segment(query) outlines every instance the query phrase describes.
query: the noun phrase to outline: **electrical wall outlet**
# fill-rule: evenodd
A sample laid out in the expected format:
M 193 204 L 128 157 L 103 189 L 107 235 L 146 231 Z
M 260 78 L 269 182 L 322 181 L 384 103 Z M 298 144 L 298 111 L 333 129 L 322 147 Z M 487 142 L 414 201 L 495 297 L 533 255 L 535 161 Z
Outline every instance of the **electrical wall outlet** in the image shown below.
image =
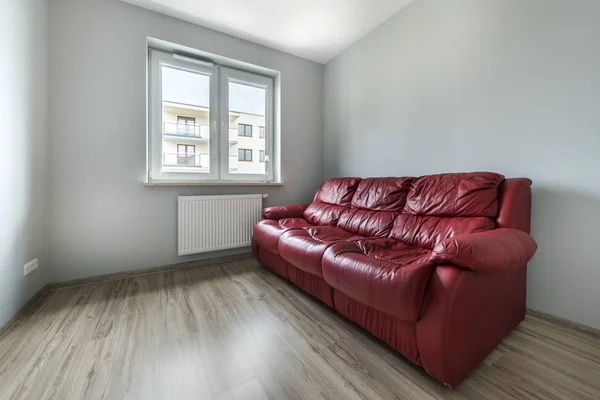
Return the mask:
M 33 260 L 24 265 L 24 272 L 23 276 L 26 276 L 38 268 L 39 264 L 38 265 L 38 260 L 37 258 Z

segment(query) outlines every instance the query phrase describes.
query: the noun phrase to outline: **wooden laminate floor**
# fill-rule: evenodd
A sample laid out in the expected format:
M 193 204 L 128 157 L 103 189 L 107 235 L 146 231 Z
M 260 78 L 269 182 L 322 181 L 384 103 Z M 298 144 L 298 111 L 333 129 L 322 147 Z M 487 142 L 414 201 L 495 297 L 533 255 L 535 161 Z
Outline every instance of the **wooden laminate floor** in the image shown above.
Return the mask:
M 600 343 L 595 335 L 529 316 L 456 391 L 451 391 L 427 376 L 423 371 L 353 324 L 252 260 L 238 261 L 62 289 L 51 292 L 0 339 L 0 399 L 219 399 L 496 399 L 600 399 Z

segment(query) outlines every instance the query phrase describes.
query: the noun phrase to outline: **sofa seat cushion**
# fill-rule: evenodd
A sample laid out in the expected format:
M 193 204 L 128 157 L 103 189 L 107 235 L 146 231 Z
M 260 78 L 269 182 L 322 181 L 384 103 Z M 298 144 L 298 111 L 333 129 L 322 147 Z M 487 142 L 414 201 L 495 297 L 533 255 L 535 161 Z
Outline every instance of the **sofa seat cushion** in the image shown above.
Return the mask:
M 368 306 L 394 317 L 407 321 L 416 322 L 420 313 L 426 285 L 430 275 L 435 267 L 429 260 L 432 250 L 410 246 L 392 239 L 368 239 L 351 242 L 337 243 L 329 247 L 323 256 L 322 265 L 323 276 L 327 283 L 344 294 Z
M 328 226 L 320 226 L 296 230 L 288 231 L 279 239 L 279 254 L 288 262 L 297 268 L 314 275 L 322 277 L 321 262 L 323 254 L 331 245 L 343 241 L 364 240 L 364 237 L 348 232 L 336 227 Z
M 274 254 L 279 254 L 278 245 L 281 235 L 290 230 L 312 227 L 314 225 L 311 224 L 303 218 L 285 218 L 287 219 L 275 220 L 263 220 L 256 224 L 253 229 L 253 241 L 260 247 L 264 248 Z

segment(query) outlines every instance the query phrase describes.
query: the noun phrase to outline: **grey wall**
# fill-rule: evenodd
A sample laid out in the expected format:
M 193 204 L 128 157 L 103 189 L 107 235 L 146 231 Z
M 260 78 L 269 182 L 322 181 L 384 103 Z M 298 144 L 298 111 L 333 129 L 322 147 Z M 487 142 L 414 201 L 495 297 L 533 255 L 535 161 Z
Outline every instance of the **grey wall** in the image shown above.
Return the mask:
M 528 280 L 528 301 L 530 307 L 600 328 L 600 273 L 597 235 L 600 217 L 600 54 L 598 43 L 600 36 L 600 1 L 586 0 L 417 0 L 328 64 L 325 71 L 324 177 L 343 176 L 419 175 L 431 173 L 476 170 L 498 171 L 509 177 L 526 176 L 534 179 L 533 235 L 539 244 L 539 251 L 530 265 Z
M 3 0 L 0 15 L 0 51 L 3 56 L 0 65 L 0 109 L 2 113 L 2 128 L 0 132 L 0 208 L 2 212 L 0 219 L 0 327 L 4 325 L 28 299 L 46 283 L 49 268 L 46 253 L 46 236 L 45 232 L 46 214 L 47 139 L 46 90 L 47 8 L 45 0 Z M 23 278 L 23 264 L 37 257 L 40 263 L 39 269 Z
M 192 257 L 176 257 L 176 196 L 181 195 L 269 193 L 268 205 L 308 201 L 322 182 L 322 156 L 323 106 L 322 102 L 323 66 L 270 49 L 113 0 L 54 0 L 50 9 L 50 157 L 50 257 L 54 280 L 58 281 L 186 261 Z M 214 53 L 280 71 L 282 80 L 282 187 L 200 187 L 186 188 L 144 187 L 146 128 L 146 40 L 148 36 Z

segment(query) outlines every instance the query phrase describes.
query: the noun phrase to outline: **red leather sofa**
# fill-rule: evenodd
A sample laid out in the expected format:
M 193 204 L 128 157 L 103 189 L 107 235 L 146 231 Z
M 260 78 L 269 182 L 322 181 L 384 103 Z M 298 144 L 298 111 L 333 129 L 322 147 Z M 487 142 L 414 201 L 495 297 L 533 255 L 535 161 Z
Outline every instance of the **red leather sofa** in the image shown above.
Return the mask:
M 374 178 L 338 178 L 327 181 L 316 194 L 311 204 L 271 207 L 263 211 L 264 220 L 255 225 L 252 248 L 257 260 L 378 337 L 447 386 L 455 387 L 466 378 L 524 317 L 526 306 L 526 266 L 538 247 L 530 235 L 531 181 L 525 178 L 507 179 L 496 173 L 476 172 L 410 177 Z

